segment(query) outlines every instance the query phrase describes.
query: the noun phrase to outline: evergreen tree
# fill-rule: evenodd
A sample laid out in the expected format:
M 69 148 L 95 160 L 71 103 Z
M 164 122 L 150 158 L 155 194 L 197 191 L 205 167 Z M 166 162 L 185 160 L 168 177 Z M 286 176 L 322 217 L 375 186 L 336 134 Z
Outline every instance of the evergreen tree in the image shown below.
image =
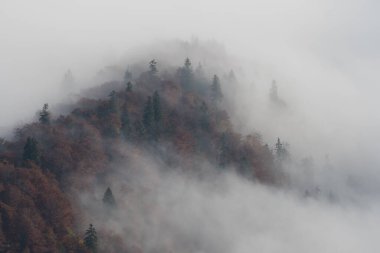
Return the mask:
M 279 100 L 278 93 L 278 88 L 276 83 L 277 82 L 273 80 L 272 85 L 270 91 L 270 98 L 273 99 L 271 100 L 275 102 Z
M 84 238 L 84 243 L 87 249 L 94 253 L 97 251 L 97 234 L 95 228 L 92 224 L 90 224 L 88 229 L 86 230 Z
M 143 125 L 148 135 L 152 136 L 153 131 L 154 114 L 153 109 L 153 105 L 151 96 L 148 96 L 147 101 L 144 108 L 143 115 Z
M 280 138 L 278 138 L 276 143 L 275 146 L 276 155 L 278 160 L 281 161 L 282 161 L 288 157 L 288 152 L 285 147 L 283 143 L 282 144 Z
M 132 78 L 132 73 L 127 69 L 124 75 L 124 79 L 125 83 L 129 82 Z
M 193 78 L 193 72 L 190 59 L 188 58 L 186 58 L 183 67 L 179 69 L 179 74 L 181 81 L 182 84 L 185 89 L 190 89 L 191 87 L 192 82 Z
M 40 156 L 38 148 L 38 144 L 36 140 L 34 138 L 30 137 L 28 137 L 25 145 L 23 151 L 23 161 L 24 165 L 26 165 L 28 161 L 32 161 L 39 165 L 40 162 Z
M 103 198 L 103 202 L 106 206 L 110 207 L 114 207 L 116 206 L 116 202 L 112 192 L 110 188 L 108 187 L 105 192 Z
M 64 75 L 62 82 L 62 88 L 66 91 L 70 91 L 74 89 L 75 87 L 75 80 L 71 70 L 69 69 Z
M 130 136 L 131 132 L 131 127 L 130 120 L 129 116 L 128 109 L 125 107 L 122 113 L 121 118 L 121 127 L 125 137 L 126 137 Z
M 202 63 L 199 63 L 195 70 L 195 75 L 198 77 L 196 78 L 203 79 L 205 78 L 205 73 L 201 64 Z
M 230 71 L 227 77 L 229 82 L 234 83 L 236 83 L 237 82 L 235 74 L 233 70 L 230 70 Z
M 272 102 L 276 104 L 278 106 L 285 107 L 286 105 L 285 101 L 281 99 L 281 98 L 278 94 L 278 87 L 275 80 L 273 80 L 272 84 L 270 89 L 269 96 Z
M 203 131 L 208 131 L 210 127 L 210 119 L 209 115 L 208 108 L 207 104 L 203 101 L 200 107 L 200 117 L 199 122 L 201 129 L 205 130 Z
M 219 165 L 222 169 L 223 168 L 228 164 L 228 156 L 230 152 L 229 153 L 228 137 L 227 133 L 223 133 L 220 138 L 219 143 Z
M 154 129 L 154 137 L 157 139 L 160 133 L 161 123 L 161 119 L 162 117 L 161 112 L 160 97 L 157 91 L 155 91 L 153 95 L 153 111 Z
M 211 96 L 212 100 L 216 102 L 220 101 L 223 97 L 223 95 L 222 93 L 219 79 L 217 75 L 214 75 L 213 80 L 211 87 Z
M 109 95 L 110 99 L 110 112 L 113 113 L 118 113 L 119 109 L 118 111 L 118 104 L 117 95 L 115 91 L 113 89 Z
M 154 119 L 155 123 L 157 123 L 161 121 L 161 117 L 162 117 L 161 113 L 160 98 L 160 97 L 157 91 L 155 91 L 153 95 L 153 107 Z
M 126 85 L 127 85 L 126 91 L 128 92 L 132 92 L 133 85 L 132 85 L 131 81 L 128 81 Z
M 43 124 L 49 124 L 50 122 L 50 112 L 48 110 L 48 105 L 49 104 L 45 103 L 42 110 L 40 111 L 39 116 L 39 122 Z
M 185 69 L 190 70 L 191 70 L 191 62 L 189 58 L 186 58 L 185 60 L 184 67 Z
M 158 72 L 157 67 L 157 61 L 154 59 L 150 61 L 149 64 L 149 70 L 152 75 L 154 75 Z

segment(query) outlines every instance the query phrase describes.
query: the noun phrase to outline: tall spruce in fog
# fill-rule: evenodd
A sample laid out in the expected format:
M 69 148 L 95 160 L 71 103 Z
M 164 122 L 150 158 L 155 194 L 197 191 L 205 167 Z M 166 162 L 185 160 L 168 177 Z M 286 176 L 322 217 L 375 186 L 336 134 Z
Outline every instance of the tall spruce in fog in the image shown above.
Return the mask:
M 233 70 L 230 70 L 229 74 L 228 74 L 227 78 L 230 83 L 235 83 L 237 82 L 235 74 Z
M 41 163 L 40 162 L 40 154 L 38 148 L 38 143 L 34 138 L 30 137 L 28 137 L 23 150 L 23 161 L 24 165 L 27 165 L 29 160 L 37 164 Z
M 89 251 L 93 253 L 97 252 L 98 243 L 96 242 L 98 241 L 97 234 L 95 228 L 92 224 L 90 224 L 88 229 L 86 230 L 84 238 L 84 243 L 86 247 Z
M 110 188 L 111 187 L 108 187 L 105 192 L 103 198 L 103 202 L 106 206 L 110 207 L 114 207 L 116 206 L 116 202 L 112 192 Z
M 219 142 L 219 159 L 218 157 L 220 167 L 223 168 L 228 164 L 229 146 L 228 141 L 228 137 L 227 133 L 223 132 L 221 136 Z
M 75 89 L 75 80 L 71 70 L 69 69 L 64 75 L 62 82 L 62 88 L 66 91 L 71 91 L 74 87 Z
M 156 123 L 160 122 L 162 117 L 161 112 L 160 97 L 157 91 L 155 91 L 153 95 L 153 106 L 154 120 Z
M 152 97 L 150 96 L 148 96 L 147 101 L 146 101 L 143 113 L 143 125 L 147 134 L 151 136 L 152 136 L 153 132 L 154 113 L 153 108 Z
M 199 109 L 200 111 L 200 115 L 199 122 L 200 126 L 204 131 L 208 131 L 210 128 L 210 117 L 207 104 L 203 101 Z
M 122 112 L 121 119 L 121 125 L 122 133 L 123 133 L 125 137 L 129 137 L 131 133 L 131 128 L 130 119 L 128 111 L 128 107 L 127 109 L 126 105 Z
M 133 86 L 131 82 L 132 81 L 128 81 L 126 85 L 127 86 L 126 89 L 127 92 L 132 92 Z
M 277 102 L 279 98 L 278 95 L 278 88 L 275 80 L 273 80 L 270 90 L 270 98 L 271 100 L 276 102 L 276 100 Z
M 178 70 L 182 86 L 186 89 L 190 89 L 192 84 L 193 78 L 193 72 L 190 59 L 188 58 L 186 58 L 184 64 L 185 65 Z
M 222 91 L 221 88 L 220 81 L 217 75 L 214 75 L 211 87 L 211 99 L 215 102 L 219 102 L 223 97 Z
M 282 161 L 288 157 L 288 152 L 285 147 L 283 143 L 282 144 L 280 138 L 278 138 L 276 143 L 275 146 L 276 155 L 278 160 L 281 161 Z
M 124 78 L 125 83 L 131 82 L 130 81 L 132 78 L 132 74 L 128 69 L 125 71 Z
M 195 70 L 195 75 L 196 75 L 198 79 L 204 79 L 205 77 L 205 73 L 201 64 L 202 63 L 199 63 Z
M 159 137 L 161 126 L 161 120 L 162 116 L 161 111 L 160 97 L 157 91 L 155 91 L 153 95 L 153 111 L 154 129 L 154 137 L 157 138 Z
M 50 122 L 50 112 L 48 110 L 48 105 L 49 104 L 45 103 L 42 109 L 39 114 L 39 122 L 43 124 L 49 124 Z
M 150 61 L 149 64 L 149 71 L 151 75 L 154 75 L 158 72 L 157 67 L 157 61 L 154 59 Z
M 110 112 L 113 113 L 117 113 L 119 112 L 118 107 L 118 103 L 116 90 L 115 92 L 113 89 L 109 95 L 110 99 Z

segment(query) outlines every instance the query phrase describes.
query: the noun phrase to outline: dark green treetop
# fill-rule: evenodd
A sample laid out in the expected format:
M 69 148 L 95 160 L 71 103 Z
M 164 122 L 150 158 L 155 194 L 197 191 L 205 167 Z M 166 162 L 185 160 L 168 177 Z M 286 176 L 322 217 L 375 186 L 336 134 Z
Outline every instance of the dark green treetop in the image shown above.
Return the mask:
M 116 206 L 116 202 L 112 192 L 110 188 L 111 187 L 108 187 L 105 192 L 103 198 L 103 203 L 107 206 L 111 207 L 115 207 Z
M 42 109 L 39 114 L 39 122 L 43 124 L 49 124 L 50 122 L 50 112 L 48 110 L 48 105 L 49 104 L 45 103 Z
M 97 252 L 97 234 L 95 228 L 92 224 L 90 224 L 88 229 L 86 230 L 84 238 L 84 243 L 87 249 L 91 251 L 93 253 Z
M 38 148 L 38 143 L 34 138 L 30 137 L 28 137 L 25 145 L 23 151 L 23 163 L 26 164 L 27 164 L 28 161 L 31 161 L 37 164 L 41 163 L 40 162 L 40 154 Z

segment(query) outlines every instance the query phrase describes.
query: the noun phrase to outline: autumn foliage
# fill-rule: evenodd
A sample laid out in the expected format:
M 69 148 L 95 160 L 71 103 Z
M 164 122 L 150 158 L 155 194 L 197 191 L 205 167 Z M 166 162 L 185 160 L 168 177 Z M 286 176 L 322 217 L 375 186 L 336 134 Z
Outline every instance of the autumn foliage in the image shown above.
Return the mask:
M 13 140 L 0 142 L 0 252 L 62 252 L 85 252 L 81 235 L 84 228 L 78 226 L 81 216 L 80 211 L 73 205 L 75 197 L 74 190 L 79 191 L 96 182 L 96 178 L 109 170 L 112 164 L 120 155 L 116 146 L 125 143 L 132 144 L 135 150 L 154 149 L 158 145 L 167 145 L 182 158 L 195 157 L 207 160 L 219 170 L 233 170 L 246 177 L 263 182 L 271 183 L 275 181 L 273 170 L 273 159 L 271 151 L 254 135 L 242 136 L 234 131 L 226 111 L 221 109 L 222 99 L 221 88 L 217 77 L 210 78 L 209 83 L 199 83 L 196 76 L 189 78 L 194 73 L 189 72 L 182 81 L 176 73 L 166 74 L 164 78 L 151 69 L 132 81 L 133 86 L 122 81 L 103 85 L 92 89 L 92 93 L 103 94 L 103 99 L 82 98 L 74 105 L 71 113 L 66 115 L 49 115 L 49 124 L 42 122 L 34 122 L 17 129 Z M 36 139 L 39 157 L 38 163 L 31 161 L 25 164 L 23 150 L 28 138 Z M 113 247 L 117 248 L 119 238 L 110 237 L 106 240 L 114 240 Z M 152 106 L 159 104 L 159 118 L 157 114 L 157 108 L 147 109 L 147 105 Z M 104 233 L 99 230 L 99 242 Z M 133 252 L 141 252 L 137 247 Z

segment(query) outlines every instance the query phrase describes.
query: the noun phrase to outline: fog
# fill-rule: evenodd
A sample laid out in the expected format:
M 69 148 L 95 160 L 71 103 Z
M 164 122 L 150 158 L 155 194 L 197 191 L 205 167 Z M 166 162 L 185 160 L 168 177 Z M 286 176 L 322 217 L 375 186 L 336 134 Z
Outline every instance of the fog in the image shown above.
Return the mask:
M 253 251 L 270 252 L 373 252 L 379 227 L 380 160 L 377 152 L 380 148 L 380 123 L 378 95 L 380 91 L 377 71 L 380 65 L 379 2 L 372 0 L 334 0 L 310 1 L 292 0 L 182 1 L 166 0 L 157 2 L 143 1 L 50 1 L 46 0 L 28 1 L 1 0 L 0 5 L 0 116 L 0 132 L 3 137 L 10 138 L 14 127 L 31 121 L 44 103 L 49 103 L 54 111 L 59 114 L 59 103 L 75 100 L 83 89 L 100 84 L 99 70 L 112 65 L 122 70 L 155 58 L 161 67 L 182 65 L 184 57 L 190 56 L 195 67 L 199 62 L 211 72 L 222 76 L 233 69 L 239 82 L 233 88 L 222 82 L 230 116 L 236 130 L 245 134 L 257 132 L 272 148 L 278 136 L 288 144 L 293 161 L 285 167 L 291 183 L 285 190 L 273 189 L 247 182 L 233 175 L 221 175 L 223 194 L 210 188 L 211 200 L 205 193 L 205 182 L 193 180 L 187 185 L 182 175 L 159 176 L 158 190 L 152 198 L 161 199 L 159 206 L 166 212 L 165 203 L 181 198 L 181 202 L 173 208 L 172 220 L 166 221 L 175 229 L 167 232 L 169 238 L 178 230 L 184 233 L 198 233 L 197 244 L 205 246 L 188 252 L 249 252 Z M 319 188 L 326 197 L 332 192 L 339 201 L 332 203 L 323 197 L 304 200 L 300 195 L 309 188 Z M 268 97 L 273 80 L 277 81 L 278 95 L 284 105 L 276 105 Z M 75 79 L 74 85 L 69 87 L 63 83 L 64 74 L 70 69 Z M 187 223 L 200 224 L 197 232 L 188 228 Z M 314 163 L 306 169 L 302 161 L 306 157 Z M 180 215 L 185 210 L 193 210 L 185 220 Z M 117 71 L 113 78 L 121 78 Z
M 166 167 L 162 160 L 148 152 L 138 155 L 133 155 L 130 149 L 125 147 L 129 167 L 115 166 L 113 172 L 87 192 L 79 194 L 79 203 L 86 216 L 81 220 L 84 226 L 89 223 L 96 223 L 97 227 L 102 229 L 100 249 L 106 245 L 109 252 L 118 252 L 122 246 L 131 249 L 138 247 L 144 252 L 234 252 L 238 253 L 253 252 L 373 252 L 380 250 L 376 239 L 379 232 L 379 205 L 366 206 L 337 204 L 320 199 L 306 198 L 272 187 L 254 183 L 230 172 L 217 172 L 206 162 L 199 159 L 196 163 L 201 169 L 200 173 L 189 173 L 179 168 L 173 170 Z M 101 205 L 103 194 L 108 185 L 113 189 L 117 207 L 113 208 Z M 110 238 L 120 238 L 119 243 L 109 243 Z

